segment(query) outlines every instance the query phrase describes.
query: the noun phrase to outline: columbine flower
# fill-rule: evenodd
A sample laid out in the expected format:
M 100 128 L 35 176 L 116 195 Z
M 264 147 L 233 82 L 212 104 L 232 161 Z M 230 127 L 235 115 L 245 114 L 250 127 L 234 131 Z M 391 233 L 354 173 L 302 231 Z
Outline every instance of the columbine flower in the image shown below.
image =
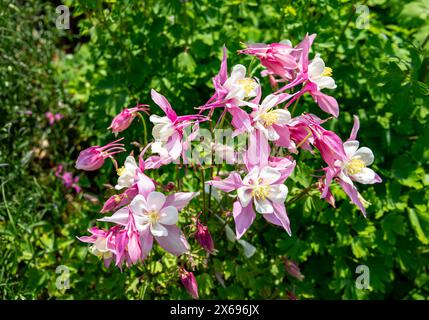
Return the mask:
M 115 252 L 114 248 L 110 241 L 111 236 L 116 229 L 113 228 L 107 231 L 94 227 L 88 230 L 91 234 L 91 236 L 86 236 L 78 237 L 79 240 L 86 243 L 92 243 L 93 245 L 89 247 L 89 251 L 96 256 L 103 259 L 106 267 L 108 267 L 113 258 L 114 258 Z
M 242 105 L 242 101 L 246 98 L 249 98 L 257 96 L 259 85 L 254 79 L 250 77 L 246 77 L 246 69 L 244 65 L 238 64 L 233 67 L 230 77 L 226 80 L 223 86 L 228 92 L 225 98 L 227 100 L 233 100 L 237 101 L 236 106 Z
M 139 168 L 134 157 L 132 156 L 128 156 L 125 161 L 124 166 L 121 167 L 117 169 L 117 173 L 119 177 L 117 185 L 116 184 L 115 189 L 119 190 L 124 188 L 128 188 L 132 186 L 134 184 L 135 180 L 136 173 Z
M 155 115 L 151 115 L 149 119 L 154 125 L 152 132 L 153 137 L 155 138 L 155 142 L 151 145 L 152 152 L 160 155 L 160 159 L 151 158 L 148 162 L 152 163 L 157 161 L 161 164 L 166 164 L 177 159 L 186 148 L 187 141 L 182 142 L 183 134 L 183 129 L 192 124 L 192 120 L 201 121 L 204 117 L 200 115 L 196 115 L 178 116 L 171 106 L 167 99 L 152 89 L 151 94 L 153 101 L 163 110 L 166 115 L 162 117 Z
M 232 173 L 225 179 L 208 181 L 207 183 L 220 190 L 226 192 L 230 192 L 237 190 L 238 200 L 233 203 L 233 214 L 235 222 L 237 240 L 249 229 L 256 216 L 255 211 L 261 214 L 268 222 L 282 227 L 291 235 L 290 225 L 285 206 L 285 199 L 289 190 L 283 183 L 291 173 L 295 163 L 286 158 L 269 158 L 269 147 L 268 143 L 264 144 L 260 142 L 265 140 L 258 139 L 259 134 L 250 140 L 249 147 L 244 157 L 245 164 L 249 172 L 243 180 L 237 172 Z M 250 145 L 254 145 L 260 150 L 254 150 Z M 257 161 L 253 159 L 255 154 L 258 154 Z
M 343 189 L 345 193 L 349 196 L 353 203 L 357 205 L 364 215 L 366 214 L 365 206 L 369 203 L 362 197 L 354 185 L 353 181 L 354 181 L 364 184 L 372 184 L 382 182 L 381 178 L 371 169 L 367 167 L 374 161 L 374 156 L 371 150 L 366 147 L 359 148 L 359 143 L 356 139 L 356 136 L 359 129 L 359 120 L 356 115 L 354 118 L 354 125 L 349 139 L 342 145 L 344 156 L 334 162 L 324 169 L 326 173 L 325 177 L 324 186 L 321 197 L 326 199 L 330 194 L 329 186 L 333 179 L 336 179 Z
M 128 109 L 128 108 L 123 109 L 118 115 L 114 117 L 111 124 L 108 129 L 112 129 L 112 133 L 116 134 L 125 130 L 129 127 L 134 119 L 138 114 L 139 111 L 143 111 L 145 112 L 149 109 L 147 108 L 142 107 L 148 105 L 139 105 L 139 106 L 132 108 Z
M 102 147 L 98 146 L 94 146 L 81 151 L 76 162 L 75 168 L 87 171 L 93 171 L 99 169 L 103 165 L 106 158 L 110 158 L 114 160 L 113 155 L 121 152 L 126 151 L 123 144 L 119 143 L 118 142 L 124 139 L 121 138 L 106 145 Z
M 132 201 L 130 206 L 134 215 L 137 229 L 141 232 L 149 227 L 153 236 L 162 237 L 168 236 L 168 230 L 165 226 L 174 225 L 178 222 L 178 210 L 172 206 L 164 206 L 166 198 L 162 193 L 154 191 L 148 195 L 147 199 L 141 195 L 137 195 Z
M 363 147 L 359 148 L 359 142 L 355 140 L 353 141 L 348 141 L 343 144 L 344 149 L 346 154 L 346 159 L 343 161 L 338 160 L 335 165 L 341 168 L 341 172 L 339 176 L 342 180 L 347 181 L 350 179 L 357 182 L 364 184 L 370 184 L 378 182 L 377 174 L 371 169 L 367 167 L 372 164 L 374 160 L 374 156 L 372 151 L 368 147 Z
M 243 180 L 243 186 L 237 189 L 238 197 L 243 207 L 247 207 L 252 200 L 255 206 L 256 211 L 263 214 L 268 213 L 274 213 L 273 203 L 284 203 L 288 192 L 287 186 L 283 184 L 275 184 L 281 176 L 280 172 L 276 169 L 271 167 L 265 167 L 261 169 L 256 166 Z
M 279 96 L 273 95 L 268 95 L 258 107 L 251 115 L 253 118 L 254 123 L 253 126 L 262 132 L 268 140 L 273 141 L 279 140 L 280 136 L 278 132 L 284 130 L 283 125 L 288 124 L 291 118 L 289 111 L 282 109 L 277 109 L 273 110 L 273 107 L 277 105 L 279 100 Z
M 99 219 L 99 221 L 113 222 L 119 225 L 126 226 L 130 225 L 131 220 L 135 229 L 139 236 L 139 246 L 143 260 L 151 250 L 154 238 L 162 248 L 171 253 L 178 256 L 189 250 L 189 244 L 181 231 L 176 225 L 178 218 L 178 212 L 184 208 L 197 193 L 177 193 L 167 196 L 155 191 L 151 191 L 145 195 L 141 194 L 137 195 L 132 201 L 129 206 L 122 208 L 117 211 L 110 217 Z
M 308 79 L 312 82 L 316 84 L 319 91 L 326 88 L 330 89 L 334 89 L 337 87 L 335 81 L 332 77 L 332 69 L 328 67 L 325 67 L 325 62 L 321 59 L 318 53 L 308 66 Z

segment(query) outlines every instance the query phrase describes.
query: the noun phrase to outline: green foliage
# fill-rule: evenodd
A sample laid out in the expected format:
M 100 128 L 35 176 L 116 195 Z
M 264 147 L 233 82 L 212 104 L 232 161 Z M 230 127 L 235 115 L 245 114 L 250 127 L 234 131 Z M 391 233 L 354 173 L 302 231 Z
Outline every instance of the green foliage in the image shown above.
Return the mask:
M 60 31 L 55 28 L 55 8 L 47 4 L 0 0 L 0 68 L 2 112 L 0 136 L 0 177 L 1 181 L 0 230 L 1 255 L 0 290 L 2 298 L 17 299 L 55 298 L 66 299 L 175 299 L 188 297 L 178 281 L 176 258 L 156 247 L 147 263 L 129 270 L 105 269 L 78 239 L 99 215 L 100 204 L 93 195 L 110 196 L 104 185 L 116 182 L 111 164 L 96 173 L 82 173 L 80 183 L 86 193 L 78 195 L 65 190 L 51 169 L 62 162 L 71 170 L 81 148 L 110 141 L 112 137 L 106 129 L 112 119 L 122 108 L 150 102 L 150 89 L 155 88 L 168 98 L 179 113 L 192 113 L 194 107 L 205 103 L 213 89 L 210 79 L 218 72 L 223 44 L 228 48 L 229 63 L 251 64 L 251 58 L 235 54 L 243 42 L 276 42 L 288 38 L 295 44 L 307 33 L 318 33 L 312 53 L 319 52 L 333 69 L 338 88 L 332 93 L 340 103 L 340 118 L 329 123 L 343 138 L 347 138 L 352 126 L 352 116 L 357 113 L 362 121 L 358 139 L 375 152 L 374 168 L 382 177 L 384 183 L 374 186 L 358 186 L 362 195 L 370 204 L 367 219 L 362 216 L 338 187 L 334 189 L 338 208 L 330 208 L 314 190 L 288 207 L 293 237 L 259 218 L 243 238 L 257 248 L 255 255 L 247 259 L 239 242 L 228 242 L 222 225 L 213 216 L 208 222 L 219 254 L 206 258 L 187 229 L 195 255 L 196 275 L 202 299 L 285 299 L 289 290 L 304 299 L 427 299 L 429 294 L 429 179 L 428 82 L 429 58 L 427 1 L 371 0 L 366 2 L 369 9 L 369 27 L 359 30 L 358 17 L 352 2 L 335 0 L 311 1 L 222 1 L 109 1 L 93 0 L 66 1 L 72 12 L 72 29 Z M 313 170 L 318 165 L 308 153 L 302 153 L 294 174 L 287 182 L 290 200 L 316 181 Z M 163 181 L 183 181 L 184 190 L 198 190 L 199 177 L 190 171 L 184 180 L 176 171 L 159 171 Z M 355 285 L 357 265 L 368 265 L 370 272 L 370 289 L 360 291 Z M 70 268 L 70 290 L 57 290 L 55 270 L 60 264 Z M 297 261 L 305 278 L 302 283 L 288 275 L 283 264 L 284 257 Z M 125 135 L 127 142 L 143 143 L 146 136 L 141 134 L 141 121 L 135 121 Z M 66 118 L 51 128 L 43 114 L 49 110 L 64 113 Z M 202 209 L 198 198 L 185 213 L 182 224 L 190 223 L 190 217 Z M 298 107 L 319 113 L 312 100 L 305 99 Z M 222 214 L 231 209 L 231 204 L 226 200 L 218 205 Z M 269 88 L 267 80 L 262 79 L 263 87 Z

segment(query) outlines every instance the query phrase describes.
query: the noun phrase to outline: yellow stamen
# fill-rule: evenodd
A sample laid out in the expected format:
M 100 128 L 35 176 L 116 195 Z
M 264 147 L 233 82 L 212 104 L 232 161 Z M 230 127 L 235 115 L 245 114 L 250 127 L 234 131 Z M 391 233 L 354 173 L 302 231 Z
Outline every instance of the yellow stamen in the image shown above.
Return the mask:
M 261 115 L 261 119 L 263 120 L 264 124 L 265 127 L 269 127 L 276 123 L 278 120 L 278 115 L 274 112 L 268 112 Z
M 267 186 L 256 186 L 252 191 L 252 196 L 259 200 L 265 200 L 268 195 L 269 191 L 269 187 Z
M 361 172 L 366 167 L 364 161 L 359 158 L 352 158 L 348 163 L 346 166 L 347 172 L 351 175 L 357 174 Z
M 117 171 L 118 176 L 120 176 L 126 171 L 125 167 L 120 167 L 122 168 L 118 168 Z
M 154 223 L 158 221 L 160 217 L 159 218 L 159 213 L 155 211 L 151 211 L 147 213 L 148 216 L 151 222 Z
M 325 67 L 323 72 L 322 75 L 323 76 L 328 76 L 328 77 L 332 76 L 332 70 L 333 72 L 332 68 L 328 67 Z
M 247 95 L 248 95 L 256 88 L 257 84 L 254 79 L 248 77 L 243 79 L 237 80 L 237 84 L 239 84 L 245 90 L 246 94 Z

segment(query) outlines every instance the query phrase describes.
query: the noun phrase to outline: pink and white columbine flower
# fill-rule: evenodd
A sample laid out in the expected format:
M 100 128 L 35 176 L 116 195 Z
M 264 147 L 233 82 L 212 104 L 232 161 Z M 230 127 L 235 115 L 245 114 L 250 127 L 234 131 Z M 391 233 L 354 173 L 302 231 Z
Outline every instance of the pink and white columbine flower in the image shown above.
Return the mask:
M 364 184 L 372 184 L 382 182 L 382 179 L 371 169 L 367 167 L 373 163 L 374 159 L 373 151 L 366 147 L 359 148 L 359 143 L 356 139 L 357 132 L 359 129 L 359 120 L 355 115 L 354 120 L 354 125 L 349 139 L 342 145 L 345 155 L 340 159 L 335 160 L 333 164 L 325 168 L 326 176 L 322 193 L 322 198 L 329 198 L 330 193 L 329 186 L 332 180 L 335 178 L 352 201 L 354 203 L 358 206 L 364 215 L 366 214 L 365 205 L 366 202 L 360 194 L 354 185 L 354 181 Z
M 260 87 L 258 83 L 255 79 L 246 76 L 246 67 L 240 64 L 233 66 L 230 77 L 226 79 L 222 87 L 228 91 L 224 99 L 228 101 L 227 104 L 237 106 L 241 106 L 245 104 L 245 99 L 250 98 L 257 96 Z
M 111 123 L 111 125 L 107 128 L 112 130 L 112 132 L 116 135 L 120 132 L 121 132 L 127 129 L 131 124 L 134 119 L 138 114 L 139 111 L 147 112 L 148 108 L 144 107 L 148 105 L 140 105 L 133 108 L 126 108 L 121 111 L 117 116 L 115 116 Z
M 103 259 L 105 267 L 109 267 L 110 264 L 115 255 L 115 247 L 111 240 L 112 240 L 112 236 L 117 228 L 115 227 L 107 231 L 102 229 L 98 229 L 97 227 L 93 227 L 88 230 L 91 234 L 90 236 L 86 236 L 78 237 L 80 241 L 93 244 L 89 249 L 90 252 L 96 256 Z
M 159 154 L 159 158 L 154 158 L 152 157 L 148 160 L 146 160 L 148 168 L 152 168 L 169 163 L 179 158 L 183 151 L 185 142 L 182 141 L 183 135 L 183 129 L 192 124 L 193 120 L 202 121 L 205 117 L 198 115 L 177 116 L 176 112 L 173 109 L 166 98 L 152 89 L 151 93 L 153 101 L 163 110 L 166 116 L 161 117 L 157 115 L 151 115 L 149 119 L 154 125 L 152 132 L 155 141 L 151 146 L 152 152 Z M 159 165 L 155 165 L 156 162 Z
M 260 137 L 260 134 L 252 133 L 249 147 L 244 157 L 245 164 L 249 173 L 242 179 L 240 175 L 236 172 L 231 173 L 226 179 L 208 181 L 207 183 L 220 190 L 228 193 L 237 190 L 237 200 L 233 205 L 233 214 L 235 222 L 237 240 L 249 229 L 256 216 L 255 211 L 261 214 L 268 222 L 282 227 L 291 235 L 290 225 L 285 206 L 285 200 L 287 196 L 288 190 L 284 183 L 293 170 L 295 163 L 287 158 L 277 158 L 269 157 L 269 146 L 266 139 Z
M 280 101 L 281 97 L 273 94 L 266 97 L 258 107 L 250 114 L 254 121 L 253 126 L 262 132 L 268 140 L 272 141 L 276 141 L 284 134 L 281 132 L 285 130 L 284 125 L 288 124 L 291 119 L 291 115 L 289 111 L 284 109 L 273 109 Z
M 115 187 L 116 190 L 127 189 L 123 194 L 125 196 L 130 197 L 130 196 L 134 197 L 137 191 L 141 194 L 146 195 L 151 191 L 155 190 L 155 186 L 154 181 L 147 176 L 144 172 L 145 168 L 145 163 L 140 156 L 138 166 L 135 159 L 133 156 L 128 156 L 125 161 L 124 166 L 116 170 L 119 176 L 117 185 Z M 128 202 L 129 200 L 124 201 Z
M 177 256 L 189 251 L 189 244 L 181 231 L 176 225 L 178 218 L 178 212 L 184 208 L 197 193 L 178 193 L 167 196 L 159 192 L 153 191 L 145 195 L 140 194 L 135 197 L 129 206 L 122 208 L 117 211 L 110 217 L 109 216 L 98 220 L 115 223 L 119 225 L 128 226 L 131 220 L 139 237 L 139 246 L 143 260 L 151 250 L 154 238 L 163 249 Z
M 275 212 L 274 211 L 273 203 L 283 204 L 287 196 L 288 192 L 287 186 L 278 181 L 281 176 L 280 172 L 276 169 L 268 166 L 262 168 L 254 167 L 243 179 L 243 185 L 237 189 L 238 198 L 243 208 L 246 207 L 253 201 L 256 212 L 263 214 Z
M 114 161 L 113 155 L 122 152 L 126 151 L 123 143 L 117 143 L 125 138 L 121 138 L 106 145 L 102 147 L 98 146 L 93 146 L 81 151 L 76 162 L 75 168 L 87 171 L 93 171 L 99 169 L 103 165 L 106 158 L 110 158 Z

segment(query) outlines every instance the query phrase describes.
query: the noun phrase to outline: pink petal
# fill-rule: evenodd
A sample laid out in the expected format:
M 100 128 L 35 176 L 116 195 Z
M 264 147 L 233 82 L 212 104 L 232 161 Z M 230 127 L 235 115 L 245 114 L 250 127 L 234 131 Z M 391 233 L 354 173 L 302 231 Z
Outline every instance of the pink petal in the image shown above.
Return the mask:
M 186 252 L 190 249 L 189 245 L 183 233 L 177 226 L 173 225 L 170 226 L 168 225 L 163 226 L 168 230 L 168 236 L 159 237 L 155 237 L 156 240 L 161 247 L 165 250 L 177 256 L 178 256 Z
M 151 95 L 152 99 L 165 113 L 170 120 L 174 122 L 176 120 L 177 116 L 177 115 L 166 98 L 162 95 L 157 92 L 153 89 L 151 91 Z
M 235 201 L 233 205 L 233 214 L 235 222 L 236 235 L 237 239 L 240 239 L 244 233 L 248 230 L 251 225 L 256 217 L 253 207 L 251 202 L 247 207 L 242 207 L 239 201 Z

